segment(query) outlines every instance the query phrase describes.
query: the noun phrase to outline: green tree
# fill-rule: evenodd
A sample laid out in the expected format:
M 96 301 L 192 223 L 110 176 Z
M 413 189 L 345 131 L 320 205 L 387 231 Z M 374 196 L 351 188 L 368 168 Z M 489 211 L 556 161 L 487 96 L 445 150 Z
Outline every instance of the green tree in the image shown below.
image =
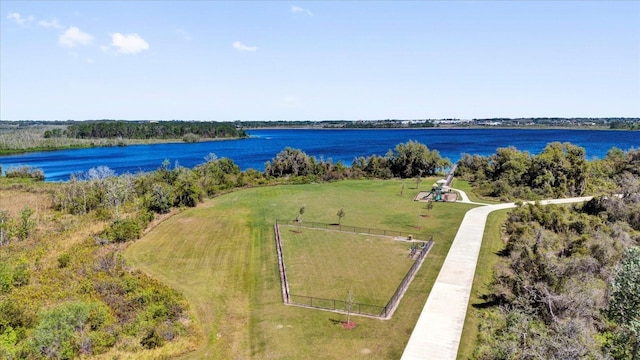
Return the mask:
M 277 177 L 298 176 L 306 176 L 311 174 L 315 166 L 315 159 L 309 156 L 301 150 L 287 147 L 277 154 L 275 158 L 265 164 L 265 169 L 264 174 L 267 176 Z
M 147 194 L 146 200 L 147 208 L 150 210 L 161 214 L 169 212 L 173 204 L 174 198 L 173 190 L 170 186 L 163 183 L 154 183 L 149 194 Z
M 451 165 L 450 160 L 442 158 L 437 150 L 430 151 L 427 146 L 416 141 L 411 140 L 406 143 L 397 144 L 393 151 L 389 151 L 387 157 L 391 164 L 391 170 L 394 175 L 404 178 L 408 178 L 425 175 L 432 175 L 437 173 L 440 169 Z
M 336 215 L 338 216 L 339 222 L 338 220 L 338 225 L 341 225 L 341 220 L 346 214 L 343 208 L 340 208 Z
M 296 217 L 295 221 L 297 222 L 298 226 L 298 232 L 302 231 L 301 230 L 302 221 L 302 217 L 305 211 L 306 207 L 306 206 L 304 203 L 299 209 L 298 214 Z
M 181 167 L 175 170 L 178 174 L 174 183 L 175 205 L 180 206 L 195 207 L 202 199 L 203 195 L 197 173 L 192 170 Z
M 610 318 L 617 323 L 631 335 L 630 339 L 634 339 L 633 349 L 631 359 L 636 360 L 640 345 L 640 247 L 636 246 L 627 249 L 619 269 L 611 285 L 611 294 L 607 313 Z

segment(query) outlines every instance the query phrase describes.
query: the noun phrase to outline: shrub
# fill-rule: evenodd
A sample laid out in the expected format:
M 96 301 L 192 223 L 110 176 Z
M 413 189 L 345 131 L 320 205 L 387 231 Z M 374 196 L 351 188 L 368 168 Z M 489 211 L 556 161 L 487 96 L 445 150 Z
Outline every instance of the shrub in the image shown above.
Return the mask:
M 124 242 L 137 239 L 141 236 L 142 230 L 140 226 L 136 220 L 132 219 L 121 219 L 113 222 L 110 227 L 107 231 L 107 236 L 111 242 Z
M 75 302 L 62 304 L 41 314 L 41 320 L 34 330 L 32 336 L 32 352 L 48 358 L 69 359 L 76 357 L 81 353 L 88 354 L 93 353 L 90 333 L 109 324 L 110 317 L 108 311 L 104 306 L 97 303 Z
M 28 166 L 19 167 L 11 168 L 6 171 L 6 177 L 11 178 L 26 178 L 33 179 L 39 181 L 43 181 L 45 178 L 44 172 L 41 169 Z
M 142 339 L 140 343 L 144 348 L 149 349 L 153 349 L 161 346 L 164 344 L 164 340 L 162 336 L 154 329 L 151 330 L 147 332 L 147 333 Z
M 58 267 L 61 268 L 66 268 L 69 264 L 71 260 L 70 254 L 66 253 L 58 257 L 57 262 L 58 260 Z
M 13 278 L 13 271 L 8 265 L 4 263 L 0 263 L 0 295 L 7 293 L 13 288 L 14 279 Z
M 185 142 L 190 143 L 194 143 L 198 141 L 199 140 L 199 136 L 195 134 L 191 133 L 188 133 L 184 135 L 182 139 Z

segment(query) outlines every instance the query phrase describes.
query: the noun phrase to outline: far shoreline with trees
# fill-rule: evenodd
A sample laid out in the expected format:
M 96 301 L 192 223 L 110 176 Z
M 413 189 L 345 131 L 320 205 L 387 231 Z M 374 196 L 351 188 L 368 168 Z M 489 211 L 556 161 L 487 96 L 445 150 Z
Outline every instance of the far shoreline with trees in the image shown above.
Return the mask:
M 15 121 L 0 120 L 0 155 L 7 155 L 39 151 L 49 151 L 80 148 L 120 146 L 142 144 L 181 142 L 194 142 L 239 139 L 248 137 L 245 130 L 258 129 L 322 129 L 335 130 L 378 129 L 383 130 L 424 129 L 487 129 L 518 128 L 535 130 L 552 128 L 565 129 L 628 131 L 640 131 L 640 118 L 612 118 L 526 118 L 456 119 L 422 119 L 404 120 L 396 119 L 374 120 L 353 120 L 289 121 L 280 120 L 268 121 L 230 121 L 226 122 L 206 121 L 174 121 L 128 120 L 40 121 L 35 120 Z

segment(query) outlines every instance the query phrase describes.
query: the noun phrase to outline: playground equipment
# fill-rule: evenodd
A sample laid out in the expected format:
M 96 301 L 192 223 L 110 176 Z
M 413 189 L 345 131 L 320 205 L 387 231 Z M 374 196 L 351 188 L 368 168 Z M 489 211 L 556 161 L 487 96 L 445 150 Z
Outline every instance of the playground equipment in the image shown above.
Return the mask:
M 424 196 L 421 197 L 420 200 L 425 201 L 436 201 L 451 202 L 455 202 L 457 199 L 458 193 L 452 192 L 450 187 L 446 185 L 447 181 L 442 179 L 434 183 L 430 192 Z

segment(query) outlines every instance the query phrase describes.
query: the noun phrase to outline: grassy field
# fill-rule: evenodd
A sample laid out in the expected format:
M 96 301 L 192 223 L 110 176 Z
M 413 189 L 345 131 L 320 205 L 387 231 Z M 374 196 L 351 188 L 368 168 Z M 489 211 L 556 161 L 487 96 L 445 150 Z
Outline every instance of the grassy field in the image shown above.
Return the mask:
M 453 182 L 452 187 L 464 191 L 468 196 L 471 201 L 489 204 L 497 204 L 502 202 L 495 198 L 479 196 L 475 193 L 473 188 L 469 182 L 455 178 Z
M 330 359 L 340 359 L 365 357 L 371 359 L 392 359 L 400 357 L 453 239 L 463 215 L 473 205 L 453 203 L 437 203 L 427 212 L 424 208 L 425 204 L 411 201 L 417 191 L 410 182 L 401 196 L 401 181 L 343 181 L 333 183 L 255 188 L 231 193 L 208 201 L 196 208 L 186 210 L 161 224 L 146 236 L 129 247 L 125 255 L 131 265 L 137 267 L 182 292 L 192 305 L 203 340 L 200 348 L 184 357 L 194 359 L 249 359 L 299 359 L 312 357 Z M 391 320 L 358 318 L 356 330 L 345 331 L 339 324 L 344 316 L 315 310 L 286 306 L 282 302 L 273 230 L 275 219 L 292 220 L 303 203 L 306 207 L 303 220 L 331 223 L 337 222 L 336 212 L 343 207 L 346 215 L 342 220 L 342 224 L 396 230 L 412 234 L 417 238 L 425 238 L 427 234 L 434 234 L 435 244 Z
M 505 244 L 501 237 L 501 226 L 505 222 L 507 215 L 510 210 L 502 210 L 493 212 L 488 216 L 486 225 L 471 292 L 462 335 L 457 358 L 461 360 L 471 359 L 474 351 L 476 342 L 479 322 L 483 314 L 482 306 L 485 302 L 482 296 L 488 294 L 490 282 L 492 281 L 493 271 L 499 259 L 498 253 L 505 248 Z
M 299 232 L 296 226 L 280 226 L 284 260 L 291 294 L 344 301 L 351 289 L 353 293 L 353 302 L 384 307 L 414 262 L 408 255 L 411 244 L 407 242 L 394 240 L 389 237 L 374 236 L 328 230 L 304 228 Z

